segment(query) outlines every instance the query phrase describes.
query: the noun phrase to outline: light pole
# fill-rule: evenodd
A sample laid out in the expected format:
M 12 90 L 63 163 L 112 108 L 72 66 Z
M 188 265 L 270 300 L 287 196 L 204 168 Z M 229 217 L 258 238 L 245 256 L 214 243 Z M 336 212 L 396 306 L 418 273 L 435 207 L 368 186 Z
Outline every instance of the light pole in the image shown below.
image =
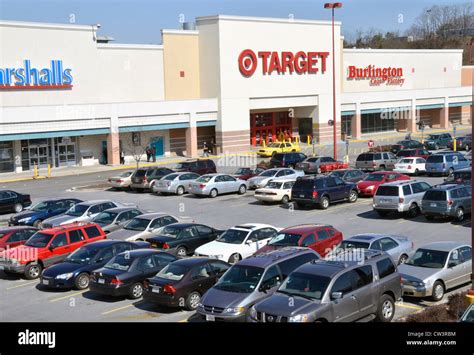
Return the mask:
M 336 115 L 336 85 L 335 74 L 336 70 L 335 63 L 335 48 L 334 25 L 334 9 L 343 7 L 341 2 L 337 2 L 335 3 L 325 3 L 324 6 L 325 9 L 331 9 L 332 13 L 332 56 L 333 78 L 333 147 L 334 151 L 333 153 L 335 161 L 337 158 L 337 127 L 336 122 L 337 124 Z

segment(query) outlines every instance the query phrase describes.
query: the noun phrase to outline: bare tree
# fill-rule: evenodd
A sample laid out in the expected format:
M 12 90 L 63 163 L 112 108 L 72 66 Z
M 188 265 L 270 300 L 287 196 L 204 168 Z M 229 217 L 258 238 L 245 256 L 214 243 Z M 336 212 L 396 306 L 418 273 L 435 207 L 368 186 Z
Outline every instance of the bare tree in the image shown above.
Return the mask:
M 138 169 L 141 160 L 150 144 L 150 140 L 142 140 L 141 131 L 136 132 L 130 132 L 130 134 L 126 141 L 127 142 L 126 149 L 124 149 L 124 153 L 132 155 L 133 158 L 136 163 L 136 168 Z

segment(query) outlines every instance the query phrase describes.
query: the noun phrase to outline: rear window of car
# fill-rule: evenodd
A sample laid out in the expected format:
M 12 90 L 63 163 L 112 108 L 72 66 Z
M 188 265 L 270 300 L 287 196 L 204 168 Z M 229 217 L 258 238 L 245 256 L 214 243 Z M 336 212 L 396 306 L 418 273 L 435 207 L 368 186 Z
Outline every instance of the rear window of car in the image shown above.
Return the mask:
M 380 279 L 384 278 L 394 273 L 395 273 L 396 269 L 394 264 L 393 263 L 390 259 L 391 258 L 386 258 L 381 260 L 376 263 Z
M 96 226 L 88 226 L 90 227 L 86 227 L 85 230 L 89 238 L 94 238 L 100 236 L 101 236 L 101 232 L 99 230 Z
M 357 161 L 369 161 L 374 160 L 374 155 L 372 154 L 361 154 L 357 157 Z
M 272 160 L 282 161 L 284 159 L 284 155 L 282 154 L 274 154 L 272 158 Z
M 432 155 L 428 157 L 426 161 L 428 163 L 443 163 L 444 159 L 445 158 L 441 155 Z
M 314 188 L 319 189 L 323 188 L 324 185 L 322 180 L 320 179 L 316 180 L 310 179 L 299 179 L 301 180 L 297 180 L 293 186 L 293 188 L 306 189 L 312 189 Z
M 446 200 L 446 191 L 436 190 L 429 190 L 424 194 L 423 199 L 424 200 L 442 201 Z
M 145 175 L 146 171 L 147 170 L 141 169 L 140 169 L 136 171 L 135 174 L 136 177 L 143 177 Z
M 376 194 L 378 196 L 398 196 L 399 194 L 399 190 L 398 186 L 382 186 L 384 185 L 378 187 Z

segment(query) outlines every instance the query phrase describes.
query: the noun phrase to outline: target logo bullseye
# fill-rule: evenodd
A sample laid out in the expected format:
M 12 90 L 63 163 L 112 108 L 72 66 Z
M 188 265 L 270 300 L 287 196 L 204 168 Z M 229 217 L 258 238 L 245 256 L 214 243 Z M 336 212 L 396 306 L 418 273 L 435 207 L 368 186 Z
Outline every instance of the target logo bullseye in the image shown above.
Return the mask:
M 247 50 L 242 51 L 240 55 L 238 60 L 240 72 L 244 75 L 247 76 L 251 76 L 255 71 L 257 67 L 257 57 L 255 53 L 251 50 L 249 49 L 245 49 Z

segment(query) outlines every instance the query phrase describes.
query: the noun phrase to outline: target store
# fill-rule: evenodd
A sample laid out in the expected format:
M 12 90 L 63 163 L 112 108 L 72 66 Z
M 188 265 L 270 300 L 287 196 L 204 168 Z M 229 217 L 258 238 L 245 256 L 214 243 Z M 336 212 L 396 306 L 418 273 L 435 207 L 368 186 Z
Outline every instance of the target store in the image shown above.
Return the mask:
M 350 49 L 342 47 L 341 23 L 335 22 L 335 47 L 333 53 L 331 22 L 325 21 L 216 15 L 196 18 L 195 23 L 186 23 L 181 30 L 163 29 L 155 44 L 119 44 L 107 37 L 99 35 L 97 26 L 85 25 L 0 21 L 2 52 L 0 59 L 0 172 L 31 170 L 34 165 L 60 167 L 69 165 L 118 164 L 121 151 L 129 163 L 137 152 L 151 145 L 157 156 L 197 156 L 205 142 L 215 141 L 218 152 L 244 152 L 283 135 L 306 142 L 308 136 L 322 144 L 331 143 L 333 136 L 333 74 L 335 75 L 336 125 L 337 139 L 359 139 L 387 132 L 416 132 L 420 121 L 434 128 L 450 129 L 455 125 L 471 125 L 473 66 L 462 66 L 462 50 Z

